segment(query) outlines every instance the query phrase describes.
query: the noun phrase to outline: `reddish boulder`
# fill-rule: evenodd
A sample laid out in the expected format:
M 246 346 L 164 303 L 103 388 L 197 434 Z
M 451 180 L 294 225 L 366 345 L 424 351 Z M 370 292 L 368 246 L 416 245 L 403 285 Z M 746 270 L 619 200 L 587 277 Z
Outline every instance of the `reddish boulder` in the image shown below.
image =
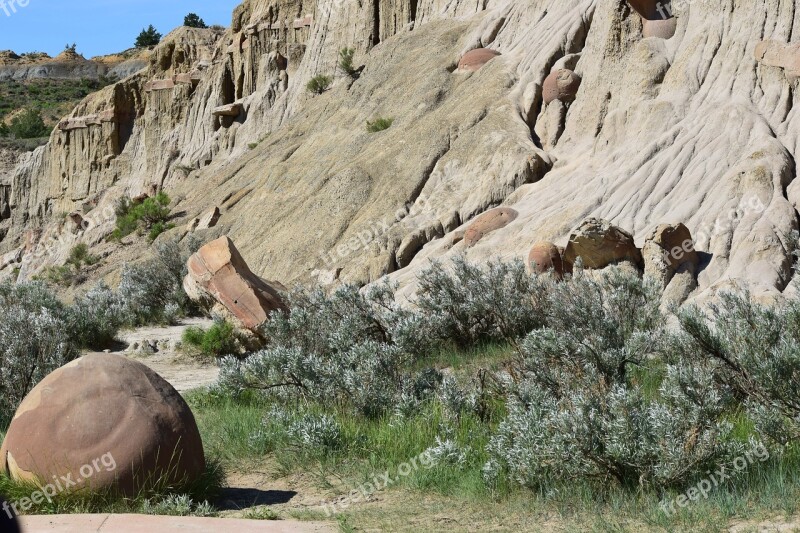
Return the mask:
M 462 57 L 458 65 L 458 69 L 462 71 L 469 71 L 473 72 L 478 70 L 495 57 L 502 55 L 498 52 L 492 49 L 480 48 L 469 51 Z
M 557 246 L 550 242 L 544 241 L 535 243 L 529 253 L 527 262 L 527 266 L 531 272 L 542 274 L 552 272 L 559 280 L 565 272 L 561 252 Z
M 126 495 L 134 495 L 158 482 L 173 484 L 196 481 L 205 470 L 205 460 L 201 439 L 193 414 L 183 399 L 169 383 L 143 364 L 118 355 L 92 354 L 76 360 L 56 370 L 43 379 L 21 403 L 10 425 L 0 452 L 0 470 L 15 480 L 46 484 L 68 475 L 75 483 L 72 490 L 89 487 L 93 490 L 114 489 Z
M 486 235 L 496 230 L 503 228 L 517 218 L 518 214 L 514 209 L 501 207 L 489 210 L 476 218 L 465 231 L 464 240 L 466 247 L 472 247 Z
M 184 280 L 184 289 L 192 300 L 207 308 L 224 309 L 245 328 L 252 331 L 265 322 L 272 311 L 286 309 L 283 299 L 275 288 L 252 272 L 232 242 L 226 235 L 205 245 L 187 260 L 188 274 Z
M 545 106 L 555 100 L 559 100 L 565 102 L 570 102 L 574 100 L 581 83 L 581 78 L 571 70 L 565 69 L 559 69 L 550 73 L 543 83 L 543 97 Z
M 570 237 L 569 241 L 564 253 L 564 260 L 571 265 L 574 265 L 578 257 L 582 257 L 583 267 L 590 269 L 600 269 L 612 264 L 627 261 L 634 263 L 637 267 L 641 267 L 643 263 L 641 252 L 635 245 L 632 235 L 607 221 L 595 218 L 589 218 L 581 224 Z

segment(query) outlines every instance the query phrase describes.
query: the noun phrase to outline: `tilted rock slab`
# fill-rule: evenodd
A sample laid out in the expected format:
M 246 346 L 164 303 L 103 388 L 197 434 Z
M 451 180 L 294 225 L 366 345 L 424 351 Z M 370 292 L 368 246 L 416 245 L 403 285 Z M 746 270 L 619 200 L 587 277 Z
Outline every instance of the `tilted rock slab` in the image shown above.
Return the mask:
M 206 468 L 201 438 L 193 415 L 187 404 L 171 385 L 145 365 L 122 356 L 107 354 L 91 354 L 71 362 L 48 375 L 27 395 L 17 410 L 0 449 L 0 470 L 16 481 L 47 484 L 68 475 L 77 485 L 63 488 L 71 491 L 86 488 L 96 491 L 110 489 L 132 496 L 159 483 L 171 484 L 196 481 Z
M 251 271 L 231 240 L 226 235 L 205 245 L 188 259 L 188 272 L 183 285 L 186 292 L 192 300 L 209 309 L 219 304 L 225 309 L 247 329 L 252 331 L 265 322 L 272 311 L 287 309 L 278 291 Z

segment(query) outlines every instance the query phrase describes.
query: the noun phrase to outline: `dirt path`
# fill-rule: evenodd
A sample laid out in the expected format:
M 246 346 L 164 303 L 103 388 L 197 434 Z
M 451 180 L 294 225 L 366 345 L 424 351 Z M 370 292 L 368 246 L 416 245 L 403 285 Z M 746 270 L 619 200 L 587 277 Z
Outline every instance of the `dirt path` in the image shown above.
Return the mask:
M 164 327 L 146 327 L 124 332 L 120 336 L 121 343 L 110 352 L 126 356 L 141 362 L 154 370 L 180 392 L 184 392 L 214 384 L 220 371 L 213 361 L 204 362 L 188 355 L 182 350 L 181 341 L 184 331 L 190 327 L 208 328 L 213 323 L 210 319 L 192 318 L 182 321 L 179 325 Z

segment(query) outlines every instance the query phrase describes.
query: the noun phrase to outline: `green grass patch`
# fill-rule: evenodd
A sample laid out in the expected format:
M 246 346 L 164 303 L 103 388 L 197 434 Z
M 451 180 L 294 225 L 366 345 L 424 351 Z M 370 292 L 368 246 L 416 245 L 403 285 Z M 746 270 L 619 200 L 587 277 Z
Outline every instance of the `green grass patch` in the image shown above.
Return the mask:
M 373 121 L 367 121 L 366 126 L 367 132 L 371 133 L 375 133 L 383 131 L 388 129 L 392 126 L 394 122 L 394 118 L 378 118 Z
M 197 327 L 191 327 L 185 330 L 182 337 L 184 344 L 189 347 L 193 348 L 203 355 L 209 357 L 220 357 L 226 355 L 235 354 L 239 352 L 239 337 L 234 327 L 230 322 L 224 321 L 216 321 L 208 330 Z

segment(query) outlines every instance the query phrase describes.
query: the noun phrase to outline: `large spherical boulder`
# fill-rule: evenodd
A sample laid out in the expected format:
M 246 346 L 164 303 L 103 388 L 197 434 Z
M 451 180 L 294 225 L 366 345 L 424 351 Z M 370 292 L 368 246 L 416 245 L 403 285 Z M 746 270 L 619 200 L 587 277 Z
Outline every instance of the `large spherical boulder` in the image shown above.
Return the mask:
M 643 20 L 643 36 L 646 38 L 652 37 L 664 39 L 670 39 L 675 35 L 677 28 L 677 19 L 673 17 L 665 20 Z
M 581 83 L 581 78 L 571 70 L 565 69 L 559 69 L 550 73 L 545 80 L 543 84 L 543 98 L 546 105 L 556 100 L 570 102 L 574 100 Z
M 502 54 L 491 49 L 482 48 L 472 50 L 463 55 L 458 65 L 458 69 L 462 71 L 469 71 L 473 72 L 478 70 L 492 59 Z
M 501 207 L 490 210 L 477 217 L 467 229 L 464 235 L 464 239 L 466 247 L 471 247 L 478 243 L 485 235 L 502 228 L 506 226 L 518 217 L 518 213 L 514 209 Z
M 668 2 L 664 0 L 628 0 L 628 2 L 634 10 L 638 12 L 644 19 L 651 20 L 663 19 L 668 18 L 670 14 L 667 9 Z
M 184 400 L 169 383 L 143 364 L 116 355 L 94 354 L 76 360 L 56 370 L 43 379 L 21 403 L 11 423 L 0 451 L 0 470 L 16 480 L 47 484 L 68 475 L 75 485 L 64 486 L 64 491 L 88 488 L 95 490 L 113 489 L 129 496 L 156 483 L 176 483 L 196 481 L 205 469 L 205 459 L 200 435 L 193 414 Z
M 564 275 L 564 265 L 559 248 L 553 243 L 544 241 L 535 243 L 529 253 L 527 262 L 527 266 L 531 272 L 542 274 L 551 272 L 559 279 Z

